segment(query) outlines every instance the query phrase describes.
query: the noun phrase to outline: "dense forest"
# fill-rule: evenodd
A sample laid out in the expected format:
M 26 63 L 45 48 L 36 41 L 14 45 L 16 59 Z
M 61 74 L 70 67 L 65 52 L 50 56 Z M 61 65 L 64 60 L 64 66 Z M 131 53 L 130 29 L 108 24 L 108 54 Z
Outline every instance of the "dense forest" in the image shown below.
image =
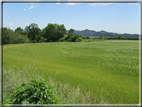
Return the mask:
M 86 35 L 84 36 L 80 34 L 77 34 L 74 29 L 66 30 L 64 24 L 58 25 L 60 24 L 53 24 L 49 23 L 45 28 L 41 29 L 38 26 L 38 24 L 32 23 L 30 25 L 25 27 L 25 29 L 20 28 L 22 27 L 17 27 L 14 31 L 9 28 L 5 27 L 2 28 L 2 44 L 10 44 L 27 43 L 33 43 L 50 42 L 81 42 L 83 38 L 84 39 L 90 39 L 90 36 Z M 140 38 L 136 37 L 122 37 L 122 35 L 117 35 L 114 37 L 105 37 L 103 34 L 99 33 L 98 35 L 93 38 L 94 39 L 112 39 L 133 40 L 137 40 Z

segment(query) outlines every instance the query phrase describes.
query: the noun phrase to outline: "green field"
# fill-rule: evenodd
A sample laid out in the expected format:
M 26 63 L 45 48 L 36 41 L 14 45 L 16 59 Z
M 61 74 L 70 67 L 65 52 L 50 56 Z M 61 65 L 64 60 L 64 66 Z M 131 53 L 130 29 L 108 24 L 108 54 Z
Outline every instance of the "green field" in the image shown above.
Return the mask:
M 105 40 L 107 41 L 84 42 L 65 42 L 35 43 L 23 44 L 3 45 L 3 73 L 4 81 L 3 79 L 4 85 L 4 93 L 10 92 L 10 88 L 16 84 L 20 84 L 23 82 L 28 82 L 32 76 L 41 77 L 47 80 L 51 79 L 54 83 L 61 83 L 62 85 L 67 84 L 73 89 L 73 88 L 77 90 L 78 85 L 80 92 L 76 92 L 76 94 L 82 93 L 83 94 L 88 93 L 87 98 L 86 96 L 87 102 L 85 99 L 83 103 L 89 103 L 96 104 L 100 103 L 115 104 L 139 104 L 139 41 L 119 40 Z M 67 99 L 65 103 L 69 103 L 69 99 Z M 80 95 L 71 95 L 75 97 Z M 66 91 L 66 95 L 67 94 L 71 93 Z M 59 94 L 61 90 L 58 89 Z M 63 100 L 66 96 L 64 94 Z M 80 102 L 73 102 L 76 103 L 82 103 Z M 81 99 L 80 97 L 75 99 Z

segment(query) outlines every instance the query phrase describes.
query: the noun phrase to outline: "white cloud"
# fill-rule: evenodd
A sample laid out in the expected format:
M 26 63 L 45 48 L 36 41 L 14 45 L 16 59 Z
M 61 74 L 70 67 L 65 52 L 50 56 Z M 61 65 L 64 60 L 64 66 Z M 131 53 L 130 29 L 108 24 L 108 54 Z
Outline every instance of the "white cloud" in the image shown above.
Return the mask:
M 77 3 L 67 3 L 67 5 L 75 5 Z
M 13 26 L 14 24 L 13 23 L 9 23 L 9 26 Z
M 25 10 L 28 10 L 24 8 L 23 10 L 27 11 Z
M 91 3 L 88 5 L 93 6 L 104 6 L 112 4 L 113 3 Z
M 28 8 L 30 9 L 35 8 L 32 6 L 30 7 Z
M 61 3 L 56 3 L 57 5 Z M 57 0 L 59 1 L 61 0 Z
M 79 3 L 77 3 L 67 3 L 67 5 L 75 5 Z M 76 0 L 67 0 L 70 1 L 76 1 Z M 82 0 L 78 0 L 77 1 L 81 1 Z
M 33 6 L 33 5 L 28 8 L 30 9 L 34 9 L 32 8 L 36 7 L 38 6 Z

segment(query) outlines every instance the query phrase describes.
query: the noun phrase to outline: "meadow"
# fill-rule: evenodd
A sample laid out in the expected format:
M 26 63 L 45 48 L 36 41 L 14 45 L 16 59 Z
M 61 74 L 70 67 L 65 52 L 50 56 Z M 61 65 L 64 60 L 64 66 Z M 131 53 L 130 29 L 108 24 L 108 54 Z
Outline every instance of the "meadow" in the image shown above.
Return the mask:
M 59 42 L 37 43 L 16 44 L 8 45 L 3 45 L 3 87 L 4 99 L 8 97 L 12 90 L 11 88 L 18 84 L 18 85 L 24 82 L 28 82 L 30 78 L 34 77 L 38 78 L 42 77 L 54 85 L 57 89 L 58 95 L 61 99 L 61 103 L 74 104 L 139 104 L 139 40 L 104 40 L 106 41 L 82 42 Z

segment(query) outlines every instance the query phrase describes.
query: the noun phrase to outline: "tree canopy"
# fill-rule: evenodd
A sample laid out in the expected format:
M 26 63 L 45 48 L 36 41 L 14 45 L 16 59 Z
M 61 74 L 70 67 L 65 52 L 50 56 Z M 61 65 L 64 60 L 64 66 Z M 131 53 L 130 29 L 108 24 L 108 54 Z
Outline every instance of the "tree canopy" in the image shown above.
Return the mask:
M 2 44 L 14 44 L 21 43 L 25 43 L 29 42 L 29 38 L 25 35 L 26 36 L 19 34 L 21 33 L 17 32 L 16 33 L 12 30 L 9 28 L 3 27 L 2 30 Z
M 40 34 L 41 31 L 37 24 L 33 23 L 31 24 L 30 25 L 25 27 L 25 29 L 27 33 L 28 38 L 32 41 L 36 41 L 40 38 L 36 37 Z
M 54 41 L 60 41 L 58 40 L 64 36 L 65 33 L 66 35 L 66 29 L 64 25 L 53 24 L 49 23 L 42 31 L 42 36 L 47 39 L 47 41 L 51 42 L 50 41 L 56 42 Z
M 46 27 L 41 30 L 38 26 L 38 24 L 32 23 L 28 26 L 26 26 L 24 30 L 20 27 L 17 27 L 14 31 L 8 28 L 3 28 L 3 44 L 21 43 L 29 42 L 33 43 L 42 42 L 55 42 L 60 41 L 77 42 L 82 41 L 82 37 L 83 36 L 79 35 L 74 34 L 74 29 L 70 29 L 68 32 L 68 34 L 66 29 L 64 25 L 65 24 L 58 25 L 60 24 L 55 24 L 49 23 Z
M 73 36 L 74 32 L 74 29 L 71 28 L 68 32 L 68 36 L 70 37 Z

